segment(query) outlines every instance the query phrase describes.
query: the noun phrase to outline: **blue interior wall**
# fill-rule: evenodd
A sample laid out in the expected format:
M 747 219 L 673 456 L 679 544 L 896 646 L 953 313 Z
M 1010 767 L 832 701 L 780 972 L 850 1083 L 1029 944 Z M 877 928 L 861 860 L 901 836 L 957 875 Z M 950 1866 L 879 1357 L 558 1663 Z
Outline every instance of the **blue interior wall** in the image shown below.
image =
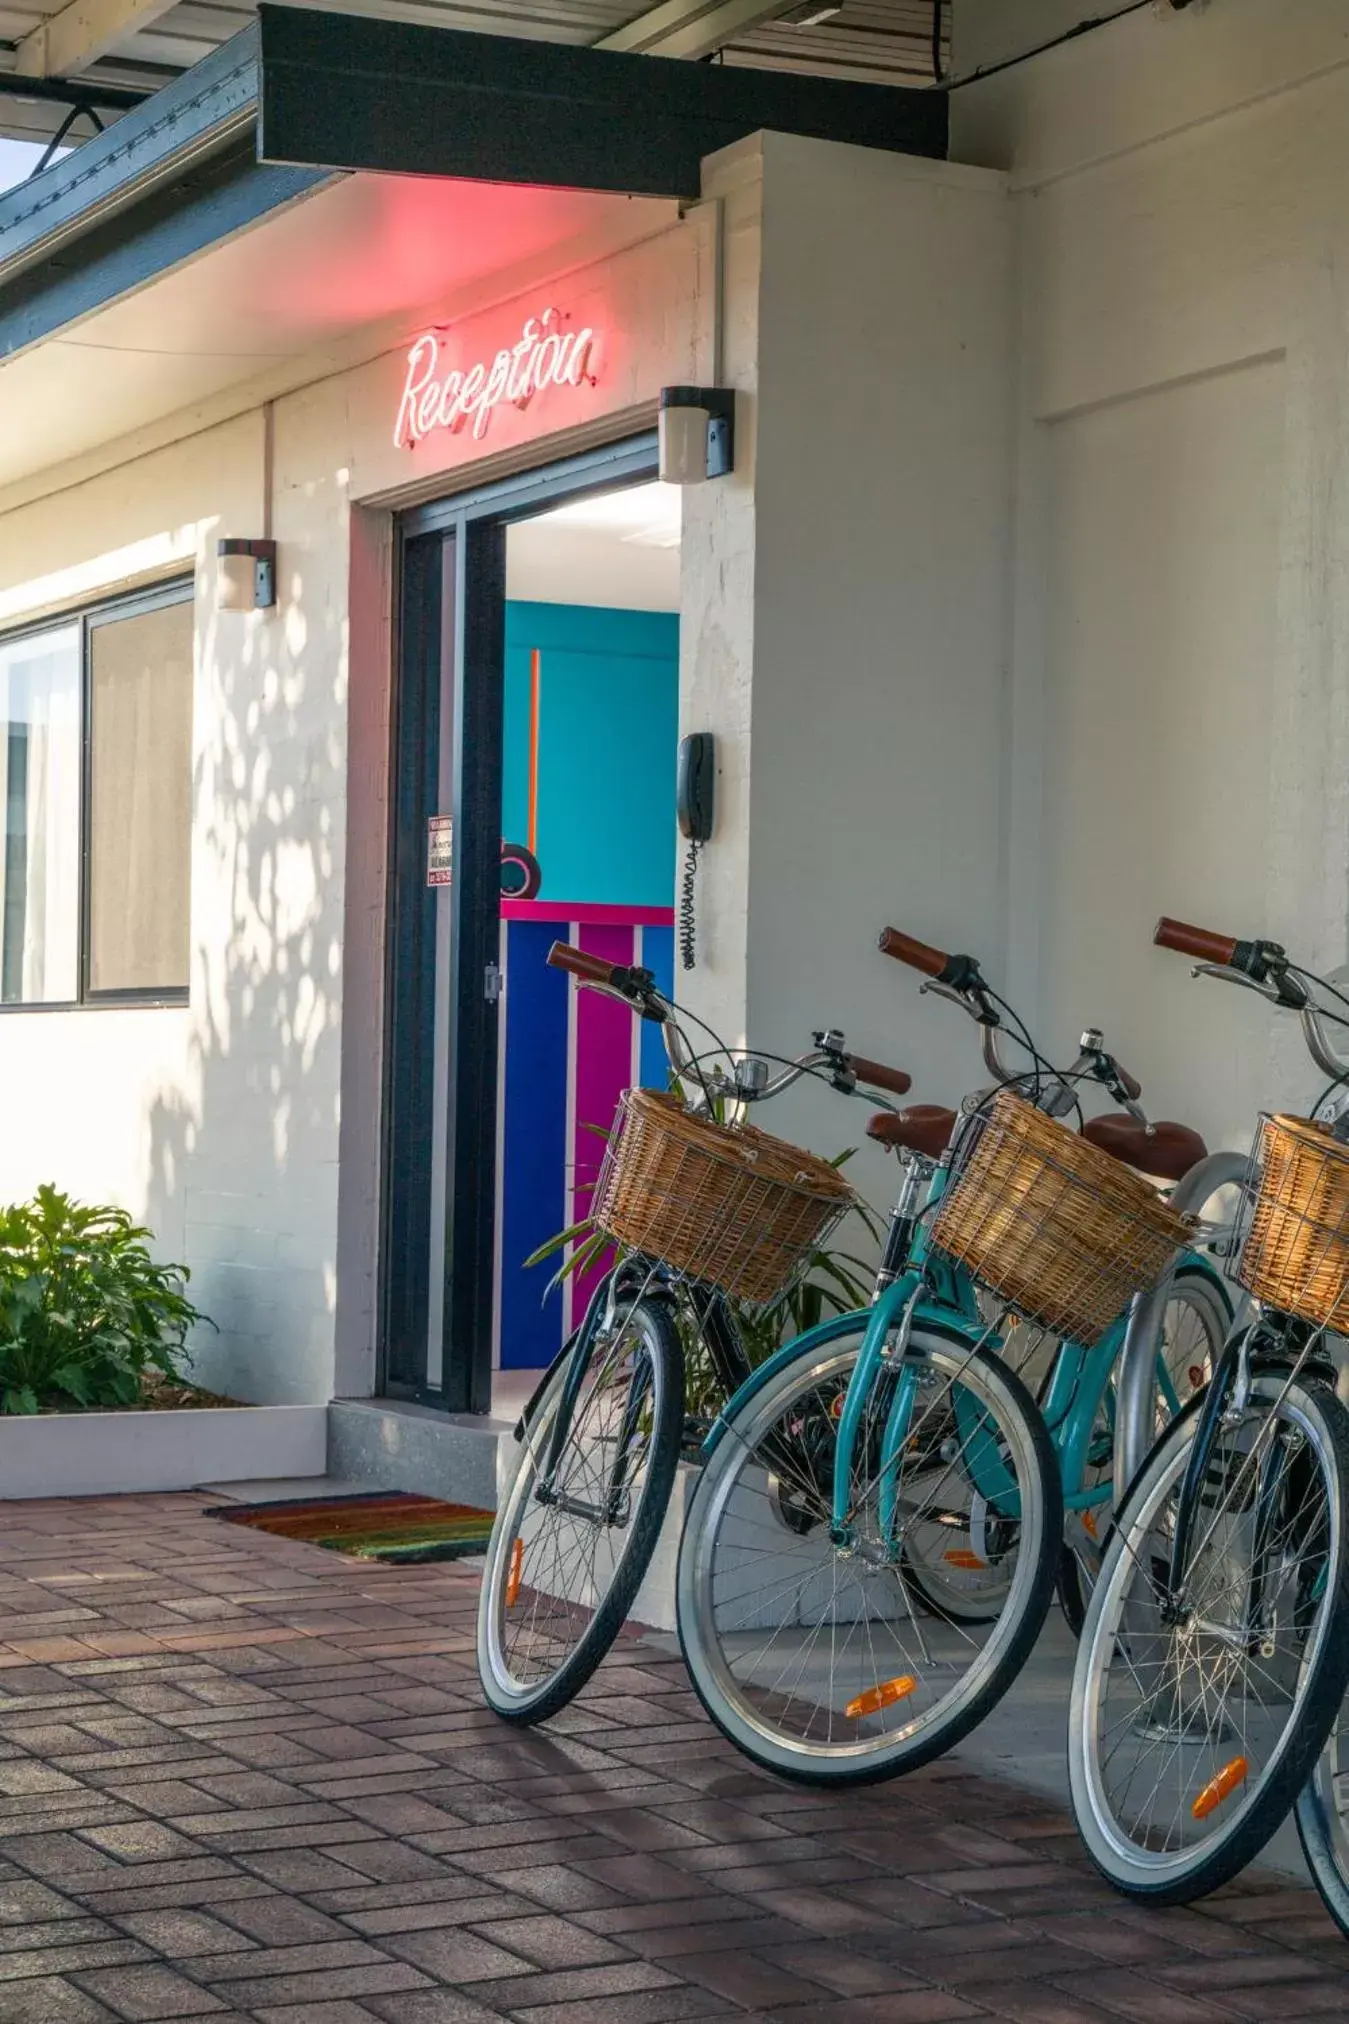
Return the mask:
M 511 841 L 528 842 L 531 685 L 531 651 L 538 648 L 541 658 L 537 853 L 543 873 L 540 898 L 617 905 L 672 905 L 675 873 L 674 780 L 678 714 L 678 615 L 514 600 L 507 603 L 503 796 L 503 835 Z

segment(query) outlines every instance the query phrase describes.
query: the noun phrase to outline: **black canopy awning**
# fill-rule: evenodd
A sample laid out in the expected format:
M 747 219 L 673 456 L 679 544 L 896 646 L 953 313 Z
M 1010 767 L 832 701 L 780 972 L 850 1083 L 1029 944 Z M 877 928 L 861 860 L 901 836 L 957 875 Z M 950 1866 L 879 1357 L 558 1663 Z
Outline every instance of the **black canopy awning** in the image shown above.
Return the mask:
M 945 157 L 948 103 L 943 92 L 863 84 L 440 29 L 375 18 L 264 4 L 260 7 L 262 95 L 258 153 L 273 163 L 433 175 L 678 198 L 698 196 L 702 159 L 752 132 L 771 130 L 931 157 Z

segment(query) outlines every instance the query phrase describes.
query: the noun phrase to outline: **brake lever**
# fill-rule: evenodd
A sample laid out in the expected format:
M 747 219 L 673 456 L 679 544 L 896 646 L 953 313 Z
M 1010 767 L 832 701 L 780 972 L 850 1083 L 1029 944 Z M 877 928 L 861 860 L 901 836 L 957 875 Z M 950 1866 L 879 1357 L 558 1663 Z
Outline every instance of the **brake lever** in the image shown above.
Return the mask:
M 1197 963 L 1191 966 L 1191 977 L 1209 976 L 1222 981 L 1227 981 L 1254 992 L 1272 1003 L 1281 1003 L 1277 987 L 1259 981 L 1226 965 L 1203 963 Z
M 963 990 L 930 978 L 919 985 L 920 994 L 929 993 L 943 998 L 953 1003 L 966 1012 L 975 1022 L 985 1026 L 999 1028 L 1002 1023 L 997 1011 L 983 996 L 981 992 Z
M 953 1003 L 966 1011 L 970 1009 L 964 995 L 952 987 L 934 979 L 927 979 L 918 986 L 920 995 L 929 994 L 936 995 Z

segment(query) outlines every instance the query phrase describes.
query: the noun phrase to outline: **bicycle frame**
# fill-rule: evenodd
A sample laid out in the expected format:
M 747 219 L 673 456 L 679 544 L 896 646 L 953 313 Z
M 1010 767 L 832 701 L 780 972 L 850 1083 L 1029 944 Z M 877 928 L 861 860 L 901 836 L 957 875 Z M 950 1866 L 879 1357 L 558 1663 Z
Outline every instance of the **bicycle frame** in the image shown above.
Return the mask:
M 832 1492 L 831 1530 L 837 1545 L 850 1538 L 849 1488 L 858 1441 L 876 1390 L 897 1365 L 900 1373 L 885 1417 L 880 1450 L 879 1522 L 883 1538 L 895 1539 L 901 1457 L 914 1429 L 915 1406 L 921 1391 L 921 1371 L 905 1353 L 912 1330 L 935 1324 L 967 1341 L 971 1354 L 982 1345 L 1000 1351 L 1003 1339 L 979 1314 L 974 1282 L 959 1264 L 928 1248 L 923 1219 L 939 1200 L 950 1170 L 945 1160 L 935 1168 L 922 1216 L 914 1220 L 908 1258 L 898 1277 L 879 1289 L 871 1307 L 837 1316 L 785 1345 L 755 1371 L 727 1403 L 702 1445 L 706 1459 L 726 1432 L 726 1424 L 783 1368 L 843 1338 L 862 1334 L 862 1344 L 839 1417 Z M 1103 1504 L 1112 1496 L 1110 1483 L 1081 1487 L 1101 1403 L 1114 1377 L 1126 1337 L 1127 1312 L 1090 1348 L 1064 1339 L 1057 1351 L 1042 1409 L 1059 1461 L 1067 1511 L 1084 1511 Z M 1019 1492 L 992 1438 L 980 1438 L 980 1409 L 969 1395 L 956 1400 L 962 1422 L 962 1462 L 978 1495 L 1001 1517 L 1019 1517 Z M 1226 1282 L 1201 1252 L 1180 1252 L 1175 1268 L 1201 1272 L 1230 1305 Z M 1170 1411 L 1179 1404 L 1165 1372 L 1160 1375 Z

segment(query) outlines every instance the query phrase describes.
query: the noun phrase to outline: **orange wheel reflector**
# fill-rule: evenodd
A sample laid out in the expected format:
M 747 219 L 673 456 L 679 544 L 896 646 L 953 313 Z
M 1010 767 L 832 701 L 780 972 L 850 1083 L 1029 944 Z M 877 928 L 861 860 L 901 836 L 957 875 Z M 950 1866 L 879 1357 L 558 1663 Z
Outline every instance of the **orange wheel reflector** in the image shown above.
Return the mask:
M 1082 1520 L 1083 1528 L 1094 1542 L 1098 1536 L 1098 1528 L 1097 1521 L 1094 1511 L 1088 1509 L 1083 1512 Z
M 945 1552 L 943 1558 L 946 1563 L 958 1569 L 974 1571 L 981 1571 L 987 1569 L 987 1563 L 981 1556 L 969 1549 L 953 1549 Z
M 836 1420 L 841 1419 L 846 1395 L 843 1391 L 835 1395 L 829 1409 L 831 1419 Z
M 1197 1820 L 1207 1819 L 1246 1779 L 1249 1767 L 1247 1757 L 1239 1755 L 1228 1762 L 1202 1789 L 1192 1804 L 1192 1816 Z
M 914 1676 L 905 1675 L 877 1685 L 850 1701 L 845 1708 L 845 1715 L 850 1718 L 858 1718 L 872 1714 L 909 1696 L 917 1689 L 918 1681 Z
M 1192 1389 L 1198 1389 L 1205 1381 L 1205 1374 L 1202 1366 L 1196 1365 L 1189 1366 L 1187 1376 Z
M 513 1607 L 518 1599 L 521 1585 L 523 1560 L 523 1540 L 517 1537 L 512 1550 L 511 1563 L 506 1588 L 505 1603 L 507 1608 Z

